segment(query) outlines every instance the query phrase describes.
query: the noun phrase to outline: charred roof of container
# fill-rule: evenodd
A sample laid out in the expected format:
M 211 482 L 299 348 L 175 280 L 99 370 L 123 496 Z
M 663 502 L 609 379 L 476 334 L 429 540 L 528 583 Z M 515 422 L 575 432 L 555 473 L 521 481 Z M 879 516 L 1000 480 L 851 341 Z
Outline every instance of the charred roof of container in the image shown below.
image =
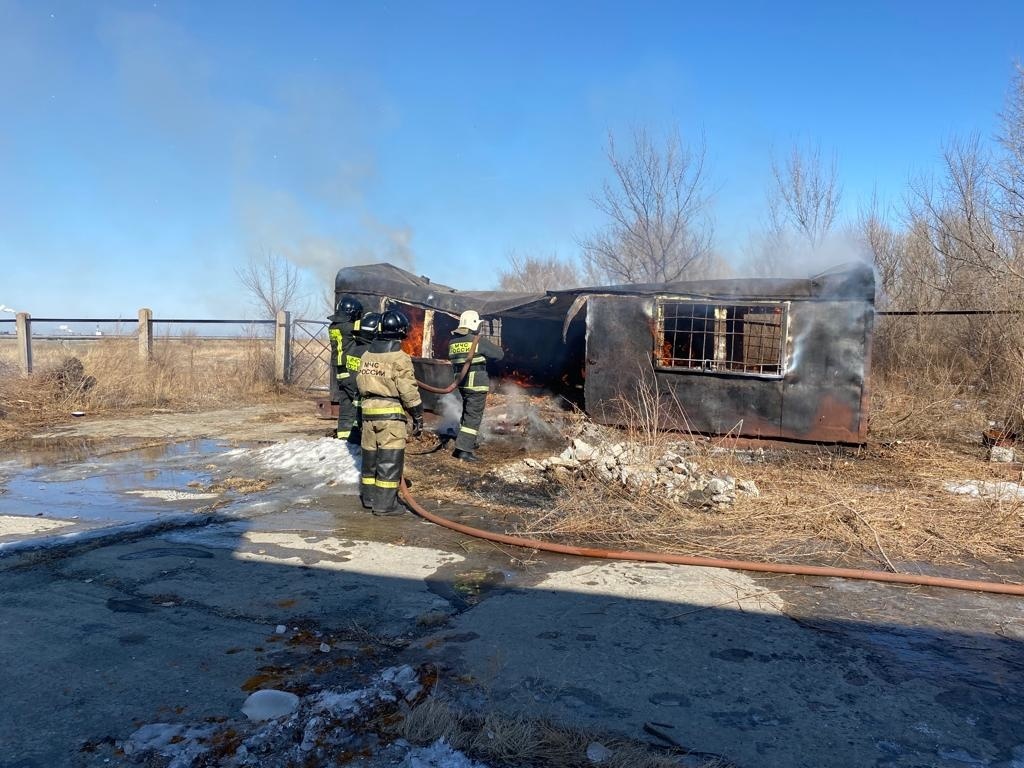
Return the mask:
M 442 311 L 456 316 L 467 310 L 475 310 L 486 317 L 513 312 L 520 316 L 530 316 L 535 313 L 555 320 L 564 315 L 565 306 L 551 312 L 551 297 L 542 293 L 522 293 L 491 291 L 460 291 L 432 281 L 423 276 L 418 276 L 387 263 L 347 267 L 338 271 L 335 283 L 336 293 L 349 292 L 387 297 L 404 303 Z
M 347 292 L 387 297 L 405 303 L 456 315 L 471 308 L 484 316 L 510 316 L 541 319 L 562 320 L 577 297 L 592 294 L 634 296 L 673 295 L 712 300 L 790 300 L 799 301 L 860 300 L 873 304 L 875 292 L 874 272 L 870 266 L 862 263 L 844 264 L 810 278 L 746 278 L 586 287 L 540 293 L 520 293 L 496 291 L 460 291 L 386 263 L 342 268 L 336 275 L 335 289 L 338 294 Z
M 550 296 L 578 296 L 582 294 L 593 294 L 634 296 L 675 295 L 712 300 L 726 299 L 735 300 L 861 300 L 873 303 L 875 295 L 874 271 L 870 265 L 858 262 L 840 265 L 811 278 L 739 278 L 685 281 L 667 283 L 633 284 L 579 288 L 549 292 Z

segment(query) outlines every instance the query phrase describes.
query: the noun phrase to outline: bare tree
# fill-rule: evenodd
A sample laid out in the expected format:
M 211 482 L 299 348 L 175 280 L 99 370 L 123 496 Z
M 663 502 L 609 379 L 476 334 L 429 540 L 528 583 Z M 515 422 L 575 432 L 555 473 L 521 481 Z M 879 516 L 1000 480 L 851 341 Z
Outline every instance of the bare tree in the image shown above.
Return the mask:
M 500 273 L 499 288 L 506 291 L 533 293 L 540 293 L 550 290 L 577 287 L 580 283 L 578 270 L 572 262 L 561 260 L 554 254 L 543 256 L 523 256 L 513 251 L 507 255 L 508 267 Z
M 873 195 L 868 206 L 861 209 L 856 226 L 856 234 L 875 268 L 878 279 L 878 304 L 885 306 L 897 300 L 901 291 L 906 249 L 905 236 L 891 225 L 881 208 L 877 195 Z
M 658 147 L 645 130 L 636 127 L 632 134 L 632 150 L 626 157 L 618 152 L 613 134 L 609 134 L 607 154 L 613 177 L 604 183 L 602 194 L 592 200 L 609 221 L 607 228 L 580 242 L 584 269 L 588 276 L 611 282 L 671 282 L 687 277 L 703 277 L 708 268 L 711 254 L 712 228 L 707 216 L 708 195 L 705 170 L 706 148 L 703 138 L 695 149 L 684 144 L 677 130 L 670 133 L 663 146 Z
M 788 270 L 792 257 L 788 243 L 789 239 L 786 232 L 771 225 L 766 231 L 751 234 L 746 245 L 743 249 L 744 255 L 744 270 L 747 274 L 764 277 L 781 275 Z
M 917 181 L 913 186 L 914 197 L 911 204 L 913 215 L 927 224 L 930 244 L 942 267 L 945 283 L 943 289 L 948 296 L 960 295 L 976 298 L 980 279 L 985 277 L 1000 280 L 1010 277 L 1024 282 L 1024 271 L 1014 253 L 1013 238 L 1001 229 L 1002 215 L 991 154 L 983 149 L 977 135 L 964 139 L 955 139 L 943 149 L 943 174 L 938 181 Z
M 1003 155 L 995 179 L 1001 191 L 1001 224 L 1018 255 L 1024 252 L 1024 67 L 1017 63 L 1003 112 L 1000 115 L 1002 125 L 998 141 L 1003 151 Z
M 769 195 L 769 212 L 773 229 L 779 234 L 792 227 L 813 249 L 820 246 L 835 222 L 841 197 L 841 189 L 837 179 L 837 160 L 834 152 L 827 164 L 822 159 L 820 145 L 808 146 L 805 150 L 795 144 L 786 158 L 781 162 L 773 156 L 772 163 L 773 182 Z
M 303 297 L 301 292 L 302 288 L 299 268 L 287 259 L 269 249 L 264 249 L 259 253 L 250 257 L 245 265 L 235 269 L 237 278 L 261 314 L 267 318 L 275 318 L 279 310 L 298 309 L 296 305 Z

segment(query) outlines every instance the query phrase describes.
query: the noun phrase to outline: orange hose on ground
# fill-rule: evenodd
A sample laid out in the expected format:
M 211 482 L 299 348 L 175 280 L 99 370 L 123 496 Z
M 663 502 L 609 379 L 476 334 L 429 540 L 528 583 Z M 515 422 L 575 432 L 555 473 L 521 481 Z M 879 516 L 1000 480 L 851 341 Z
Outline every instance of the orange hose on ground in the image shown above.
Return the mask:
M 514 546 L 591 558 L 664 563 L 782 574 L 840 578 L 936 587 L 1010 595 L 1024 596 L 1024 584 L 1003 583 L 845 568 L 767 563 L 624 550 L 620 551 L 558 544 L 529 538 L 491 532 L 455 522 L 429 512 L 416 501 L 403 478 L 400 490 L 401 498 L 417 515 L 430 522 L 473 537 Z

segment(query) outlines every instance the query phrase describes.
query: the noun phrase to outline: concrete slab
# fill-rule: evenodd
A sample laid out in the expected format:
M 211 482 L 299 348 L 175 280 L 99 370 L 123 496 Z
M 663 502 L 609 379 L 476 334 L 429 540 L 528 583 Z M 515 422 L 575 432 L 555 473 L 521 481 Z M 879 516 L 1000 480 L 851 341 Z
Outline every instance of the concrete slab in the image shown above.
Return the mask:
M 45 570 L 0 574 L 0 659 L 0 684 L 5 693 L 4 713 L 0 717 L 0 765 L 34 767 L 88 764 L 88 754 L 78 751 L 88 740 L 125 733 L 134 721 L 213 717 L 238 710 L 246 694 L 241 687 L 268 654 L 258 651 L 269 629 L 242 618 L 232 618 L 209 611 L 178 606 L 161 607 L 98 583 L 62 579 Z
M 783 597 L 738 572 L 609 562 L 552 574 L 532 588 L 497 595 L 455 618 L 452 626 L 421 642 L 419 649 L 478 681 L 492 705 L 541 716 L 572 719 L 642 738 L 645 722 L 665 723 L 671 736 L 692 749 L 724 755 L 740 766 L 917 766 L 1009 765 L 1024 748 L 1019 691 L 1024 681 L 1024 651 L 1019 643 L 1002 640 L 980 644 L 969 634 L 902 629 L 885 624 L 851 621 L 814 630 L 785 616 Z M 904 641 L 870 647 L 854 640 L 861 631 Z M 966 656 L 976 673 L 971 679 L 951 679 L 947 669 L 967 665 Z M 871 585 L 896 597 L 910 592 Z M 1009 663 L 988 658 L 993 651 Z

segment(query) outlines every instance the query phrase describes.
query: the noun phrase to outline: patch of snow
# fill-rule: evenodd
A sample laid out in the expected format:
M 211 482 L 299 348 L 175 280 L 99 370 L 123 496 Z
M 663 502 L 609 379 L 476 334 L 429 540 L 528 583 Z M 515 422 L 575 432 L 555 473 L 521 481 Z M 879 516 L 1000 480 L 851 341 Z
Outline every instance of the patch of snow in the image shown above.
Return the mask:
M 1005 481 L 968 481 L 961 483 L 946 483 L 943 489 L 954 494 L 971 496 L 977 498 L 993 498 L 1000 500 L 1024 499 L 1024 488 L 1021 484 Z
M 191 726 L 181 724 L 155 723 L 145 725 L 138 729 L 123 743 L 122 748 L 126 756 L 135 757 L 154 752 L 171 759 L 167 768 L 188 768 L 194 765 L 197 759 L 210 750 L 210 740 L 217 727 L 213 724 Z
M 440 739 L 429 747 L 411 748 L 399 768 L 488 768 L 484 764 L 471 760 L 462 753 L 451 748 L 444 739 Z
M 262 469 L 283 474 L 297 474 L 320 481 L 315 487 L 319 488 L 328 485 L 356 485 L 359 480 L 359 449 L 341 440 L 325 437 L 313 440 L 295 438 L 261 448 L 229 450 L 224 456 L 233 461 L 244 461 L 248 464 L 254 464 Z
M 52 520 L 34 517 L 26 517 L 15 515 L 0 515 L 0 536 L 32 534 L 72 525 L 72 522 L 64 520 Z
M 55 549 L 88 541 L 97 541 L 116 538 L 131 534 L 141 534 L 162 531 L 180 526 L 184 527 L 210 524 L 212 517 L 190 513 L 165 515 L 159 518 L 130 523 L 112 525 L 63 533 L 55 533 L 49 536 L 4 542 L 0 542 L 0 556 L 22 551 L 34 551 L 48 549 Z
M 276 690 L 262 690 L 251 695 L 243 708 L 247 719 L 236 718 L 222 723 L 197 725 L 157 723 L 141 727 L 119 745 L 132 765 L 152 765 L 156 755 L 171 759 L 167 768 L 191 768 L 209 763 L 212 744 L 225 744 L 224 734 L 229 733 L 242 740 L 232 754 L 223 756 L 216 764 L 241 768 L 283 768 L 296 765 L 333 765 L 332 755 L 342 753 L 372 755 L 374 765 L 391 765 L 409 768 L 489 768 L 484 764 L 473 761 L 440 740 L 426 747 L 415 747 L 400 739 L 382 746 L 376 727 L 415 701 L 423 690 L 419 671 L 407 664 L 383 670 L 370 680 L 366 687 L 351 691 L 326 690 L 302 697 Z
M 132 490 L 126 491 L 126 493 L 140 496 L 144 498 L 152 498 L 170 501 L 195 500 L 202 499 L 211 499 L 219 497 L 217 493 L 198 492 L 167 489 L 143 489 L 141 490 Z

